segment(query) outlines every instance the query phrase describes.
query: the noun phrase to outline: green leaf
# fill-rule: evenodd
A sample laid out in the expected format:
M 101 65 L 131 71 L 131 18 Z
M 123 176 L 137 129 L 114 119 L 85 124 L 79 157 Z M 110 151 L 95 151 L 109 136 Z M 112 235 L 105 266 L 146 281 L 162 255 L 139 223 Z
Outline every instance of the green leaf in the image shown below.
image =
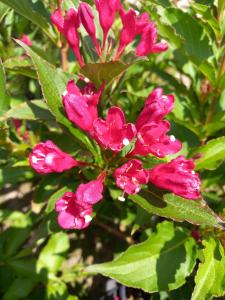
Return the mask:
M 166 193 L 150 185 L 148 190 L 142 190 L 139 194 L 135 195 L 130 195 L 129 198 L 144 209 L 150 213 L 171 219 L 177 221 L 181 222 L 186 221 L 193 224 L 200 225 L 205 225 L 215 227 L 220 227 L 224 224 L 223 220 L 218 217 L 207 205 L 203 200 L 189 200 L 176 196 L 177 195 Z
M 28 278 L 18 278 L 16 279 L 15 279 L 3 297 L 2 300 L 11 300 L 24 299 L 30 293 L 33 288 L 35 284 L 33 280 Z
M 54 36 L 52 28 L 50 23 L 45 16 L 35 9 L 35 7 L 32 2 L 33 1 L 27 0 L 19 0 L 21 1 L 15 0 L 0 0 L 0 1 L 16 11 L 16 12 L 24 17 L 40 28 L 47 34 L 50 39 L 54 40 Z
M 165 18 L 168 23 L 175 29 L 176 33 L 182 37 L 183 41 L 183 47 L 191 60 L 197 65 L 199 65 L 208 58 L 213 55 L 212 49 L 209 47 L 210 43 L 209 39 L 203 27 L 199 23 L 199 22 L 187 13 L 184 12 L 179 9 L 172 8 L 164 9 L 164 14 L 163 18 Z
M 143 243 L 129 247 L 126 251 L 118 256 L 114 261 L 106 263 L 91 266 L 86 269 L 87 272 L 101 273 L 102 274 L 110 277 L 127 286 L 141 289 L 147 292 L 153 292 L 177 289 L 185 283 L 186 277 L 190 275 L 195 265 L 196 257 L 195 241 L 185 229 L 180 227 L 175 227 L 173 223 L 165 221 L 165 222 L 158 224 L 156 233 L 154 233 Z
M 198 159 L 195 160 L 195 166 L 196 170 L 202 169 L 206 169 L 213 170 L 217 168 L 219 164 L 220 164 L 224 161 L 225 157 L 225 137 L 221 137 L 216 139 L 211 140 L 206 144 L 194 150 L 191 154 L 192 155 L 196 154 L 200 154 L 203 156 Z
M 213 10 L 210 6 L 197 3 L 193 3 L 191 6 L 196 12 L 197 13 L 201 15 L 201 21 L 203 18 L 204 22 L 207 22 L 214 32 L 218 40 L 219 37 L 220 39 L 220 30 L 218 22 L 214 16 L 213 14 Z
M 43 270 L 47 269 L 49 273 L 55 273 L 60 270 L 62 264 L 65 259 L 64 256 L 65 252 L 69 249 L 69 238 L 67 234 L 63 232 L 59 232 L 57 233 L 52 235 L 49 240 L 47 244 L 43 249 L 41 252 L 37 262 L 37 272 L 46 272 Z
M 1 22 L 9 10 L 9 7 L 1 3 L 0 4 L 0 22 Z
M 5 120 L 10 118 L 14 118 L 22 120 L 54 120 L 53 116 L 50 113 L 46 104 L 43 100 L 32 100 L 28 102 L 24 102 L 14 107 L 8 111 L 1 118 L 0 116 L 0 121 Z
M 46 212 L 47 214 L 51 213 L 55 206 L 56 201 L 61 197 L 63 196 L 65 192 L 70 191 L 72 190 L 70 189 L 66 186 L 62 188 L 56 192 L 49 198 L 47 208 L 46 207 Z
M 119 62 L 108 62 L 104 63 L 94 63 L 86 64 L 80 71 L 83 75 L 90 79 L 97 87 L 100 87 L 103 82 L 107 85 L 114 79 L 127 69 L 130 65 Z
M 6 111 L 8 110 L 9 106 L 9 97 L 7 93 L 6 88 L 5 76 L 4 69 L 0 58 L 0 116 Z
M 225 255 L 223 247 L 219 241 L 214 239 L 212 237 L 207 240 L 203 241 L 204 248 L 203 250 L 204 258 L 204 262 L 200 263 L 195 279 L 196 284 L 193 292 L 191 300 L 205 300 L 212 299 L 212 297 L 219 297 L 225 295 Z
M 19 182 L 21 182 L 25 180 L 33 178 L 34 174 L 31 169 L 30 167 L 5 167 L 1 169 L 0 170 L 0 187 L 1 187 L 8 183 L 15 185 Z
M 15 74 L 19 74 L 32 78 L 36 79 L 37 77 L 36 71 L 33 68 L 33 66 L 30 60 L 26 59 L 21 59 L 21 57 L 12 57 L 14 58 L 9 58 L 6 60 L 5 60 L 3 64 L 4 68 L 15 73 Z
M 62 102 L 62 94 L 66 89 L 66 85 L 71 79 L 72 75 L 67 74 L 51 65 L 36 54 L 36 53 L 23 43 L 17 39 L 17 43 L 21 45 L 29 54 L 37 71 L 40 84 L 41 84 L 43 95 L 51 112 L 55 116 L 57 121 L 67 127 L 68 129 L 73 135 L 79 141 L 81 145 L 85 146 L 95 157 L 99 157 L 99 153 L 95 146 L 92 143 L 85 133 L 78 129 L 74 127 L 72 123 L 68 119 L 65 114 Z

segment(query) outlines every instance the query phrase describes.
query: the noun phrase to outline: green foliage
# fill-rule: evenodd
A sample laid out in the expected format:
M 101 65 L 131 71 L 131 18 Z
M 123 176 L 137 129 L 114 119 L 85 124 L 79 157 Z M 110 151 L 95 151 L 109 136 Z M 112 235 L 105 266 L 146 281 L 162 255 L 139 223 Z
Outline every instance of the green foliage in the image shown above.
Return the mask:
M 224 198 L 225 153 L 225 0 L 194 1 L 183 10 L 178 7 L 180 1 L 154 0 L 133 1 L 132 5 L 124 2 L 126 9 L 132 7 L 141 13 L 148 12 L 158 28 L 158 41 L 165 38 L 169 45 L 168 51 L 158 54 L 152 54 L 144 60 L 134 56 L 134 50 L 140 38 L 128 46 L 125 56 L 113 62 L 121 29 L 121 22 L 117 13 L 115 24 L 110 31 L 105 53 L 98 60 L 92 43 L 83 27 L 79 28 L 81 36 L 81 51 L 87 62 L 81 69 L 62 37 L 50 23 L 50 14 L 58 7 L 60 0 L 0 0 L 0 218 L 0 298 L 4 300 L 29 299 L 58 300 L 100 299 L 104 296 L 105 280 L 102 276 L 95 280 L 94 274 L 98 273 L 114 279 L 123 285 L 135 288 L 142 298 L 173 300 L 206 300 L 225 296 L 224 224 L 225 220 Z M 120 203 L 122 192 L 115 185 L 114 168 L 129 160 L 128 154 L 134 145 L 135 139 L 116 156 L 109 151 L 103 151 L 91 137 L 68 120 L 62 102 L 62 96 L 69 80 L 74 80 L 81 89 L 83 79 L 92 81 L 98 90 L 104 81 L 105 87 L 99 106 L 99 116 L 105 118 L 108 107 L 119 106 L 125 111 L 127 122 L 135 122 L 150 92 L 157 87 L 162 87 L 165 94 L 175 94 L 175 108 L 168 116 L 171 126 L 170 134 L 182 141 L 184 147 L 179 154 L 162 159 L 149 155 L 135 158 L 140 159 L 147 170 L 161 163 L 165 163 L 181 154 L 193 160 L 202 182 L 202 198 L 194 201 L 185 199 L 151 185 L 145 185 L 137 195 L 124 195 L 127 201 Z M 97 178 L 101 171 L 108 171 L 104 192 L 104 199 L 94 207 L 92 225 L 84 231 L 62 231 L 57 224 L 57 214 L 54 209 L 56 201 L 66 192 L 75 191 L 78 185 Z M 36 144 L 50 139 L 64 151 L 86 164 L 61 173 L 43 175 L 37 174 L 29 167 L 28 154 Z M 76 0 L 63 0 L 62 9 L 77 8 L 80 2 Z M 103 38 L 95 6 L 93 7 L 98 39 Z M 18 39 L 26 33 L 32 41 L 32 46 L 28 47 Z M 136 291 L 130 289 L 132 300 Z M 94 1 L 84 1 L 92 6 Z
M 129 248 L 123 253 L 118 256 L 114 261 L 107 263 L 97 265 L 93 265 L 87 268 L 86 271 L 91 272 L 97 272 L 115 279 L 125 285 L 137 288 L 140 288 L 148 292 L 153 292 L 171 290 L 175 289 L 184 284 L 186 277 L 190 275 L 195 265 L 196 255 L 195 242 L 183 228 L 176 227 L 171 223 L 165 221 L 157 226 L 157 232 L 151 235 L 150 236 L 147 241 Z
M 187 201 L 187 199 L 182 198 L 175 195 L 161 192 L 150 186 L 149 189 L 143 190 L 138 194 L 129 196 L 130 199 L 150 213 L 156 214 L 160 216 L 172 219 L 176 221 L 187 221 L 193 224 L 201 225 L 205 225 L 219 227 L 223 226 L 224 222 L 208 207 L 204 200 L 198 201 L 192 201 L 194 200 Z
M 224 249 L 220 242 L 212 238 L 203 241 L 204 249 L 203 248 L 204 261 L 200 263 L 195 279 L 196 285 L 192 295 L 192 300 L 203 300 L 212 299 L 212 295 L 213 296 L 217 297 L 225 295 L 225 256 Z

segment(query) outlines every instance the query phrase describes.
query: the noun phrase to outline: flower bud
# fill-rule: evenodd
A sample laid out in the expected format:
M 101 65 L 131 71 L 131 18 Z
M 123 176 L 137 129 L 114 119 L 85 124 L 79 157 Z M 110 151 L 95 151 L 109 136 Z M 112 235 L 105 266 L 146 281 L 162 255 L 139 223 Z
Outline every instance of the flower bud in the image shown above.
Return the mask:
M 79 162 L 74 159 L 69 155 L 61 150 L 51 141 L 46 141 L 35 146 L 31 153 L 30 152 L 29 158 L 30 164 L 35 171 L 41 174 L 45 174 L 49 173 L 56 172 L 60 173 L 64 171 L 72 168 L 79 165 Z
M 192 160 L 186 160 L 184 156 L 180 156 L 168 163 L 160 164 L 156 166 L 151 170 L 149 172 L 149 181 L 161 188 L 171 191 L 175 194 L 184 198 L 190 199 L 194 200 L 200 198 L 200 190 L 201 182 L 198 174 L 194 170 L 194 164 Z
M 99 21 L 102 28 L 104 37 L 103 40 L 103 50 L 105 47 L 106 41 L 108 33 L 113 24 L 115 17 L 116 12 L 119 10 L 120 6 L 120 0 L 95 0 L 96 7 L 98 11 L 99 15 Z
M 98 117 L 97 105 L 99 101 L 104 85 L 97 91 L 90 85 L 84 89 L 80 89 L 75 85 L 74 81 L 70 81 L 67 86 L 67 91 L 63 95 L 63 104 L 65 108 L 68 117 L 70 121 L 74 123 L 82 129 L 91 133 L 93 128 L 93 124 L 94 120 Z
M 94 16 L 90 7 L 87 3 L 82 2 L 79 6 L 78 10 L 78 14 L 80 21 L 86 30 L 92 40 L 98 54 L 100 55 L 100 51 L 101 52 L 99 44 L 96 37 L 96 29 L 94 21 Z

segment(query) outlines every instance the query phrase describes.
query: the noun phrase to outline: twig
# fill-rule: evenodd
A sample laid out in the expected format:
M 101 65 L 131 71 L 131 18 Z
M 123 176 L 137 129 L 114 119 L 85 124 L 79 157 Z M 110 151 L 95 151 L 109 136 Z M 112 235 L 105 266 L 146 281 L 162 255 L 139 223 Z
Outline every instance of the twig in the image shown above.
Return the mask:
M 134 244 L 134 240 L 130 237 L 110 226 L 109 226 L 106 224 L 99 221 L 95 220 L 95 224 L 104 229 L 110 233 L 121 239 L 126 241 L 129 245 Z

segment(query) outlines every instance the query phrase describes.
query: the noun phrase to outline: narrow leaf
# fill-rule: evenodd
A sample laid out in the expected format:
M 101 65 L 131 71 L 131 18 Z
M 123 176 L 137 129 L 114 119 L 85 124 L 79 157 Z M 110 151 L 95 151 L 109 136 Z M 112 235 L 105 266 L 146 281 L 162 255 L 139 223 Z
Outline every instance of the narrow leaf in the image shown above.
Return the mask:
M 216 139 L 211 140 L 206 144 L 203 146 L 196 149 L 192 154 L 200 154 L 201 156 L 199 159 L 195 160 L 195 165 L 197 170 L 202 169 L 206 169 L 213 170 L 217 168 L 219 164 L 220 164 L 224 161 L 225 157 L 225 137 L 221 137 Z
M 33 100 L 28 102 L 24 102 L 14 107 L 1 117 L 0 116 L 0 121 L 5 120 L 10 118 L 14 118 L 22 120 L 38 120 L 36 119 L 43 120 L 54 120 L 53 116 L 52 116 L 47 107 L 46 103 L 41 100 Z
M 0 116 L 6 111 L 8 110 L 9 106 L 9 97 L 6 91 L 6 86 L 4 70 L 1 60 L 0 58 Z
M 138 194 L 129 196 L 130 199 L 150 213 L 154 214 L 171 219 L 177 221 L 181 222 L 186 221 L 193 224 L 200 225 L 205 225 L 215 227 L 220 227 L 224 224 L 223 220 L 218 217 L 207 205 L 203 200 L 188 200 L 177 196 L 173 194 L 166 193 L 151 186 L 148 190 L 143 190 Z

